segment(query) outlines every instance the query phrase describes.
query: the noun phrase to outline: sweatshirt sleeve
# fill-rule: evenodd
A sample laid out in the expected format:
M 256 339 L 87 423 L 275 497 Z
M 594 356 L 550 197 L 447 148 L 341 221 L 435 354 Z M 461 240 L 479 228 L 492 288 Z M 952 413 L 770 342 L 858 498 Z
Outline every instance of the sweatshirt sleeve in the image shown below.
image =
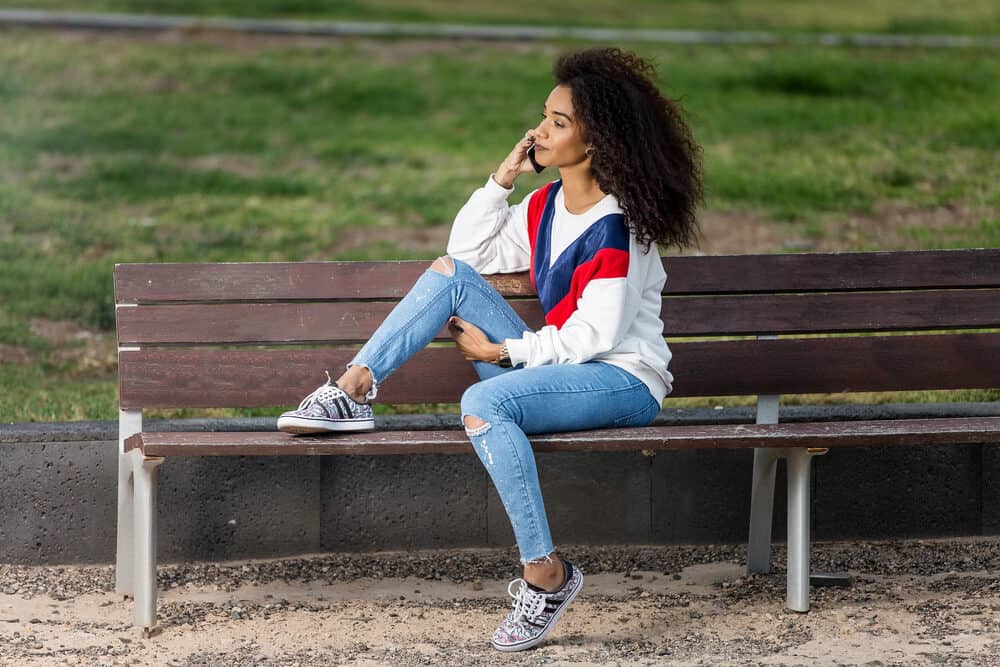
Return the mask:
M 550 324 L 535 332 L 526 332 L 520 339 L 506 339 L 508 350 L 513 365 L 522 364 L 528 367 L 556 364 L 583 363 L 615 348 L 627 333 L 641 306 L 641 291 L 630 281 L 626 267 L 623 275 L 608 278 L 590 279 L 577 302 L 577 307 L 560 328 Z M 609 272 L 620 273 L 620 264 L 616 267 L 595 267 L 598 275 Z
M 514 188 L 506 189 L 495 182 L 492 173 L 484 186 L 476 190 L 457 214 L 450 233 L 447 249 L 449 255 L 468 264 L 480 274 L 505 273 L 524 271 L 530 267 L 530 246 L 527 230 L 527 208 L 531 193 L 519 204 L 510 207 L 506 200 Z

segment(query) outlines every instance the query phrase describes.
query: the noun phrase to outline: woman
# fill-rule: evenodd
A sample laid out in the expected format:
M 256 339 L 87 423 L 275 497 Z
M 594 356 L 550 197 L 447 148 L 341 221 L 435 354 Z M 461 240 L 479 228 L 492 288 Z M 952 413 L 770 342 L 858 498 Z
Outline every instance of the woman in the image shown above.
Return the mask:
M 700 153 L 675 103 L 662 97 L 653 81 L 654 67 L 634 54 L 607 47 L 562 55 L 553 66 L 556 84 L 544 104 L 540 124 L 526 133 L 483 186 L 473 194 L 454 220 L 446 255 L 435 260 L 335 381 L 324 384 L 278 420 L 278 429 L 294 433 L 357 431 L 375 427 L 369 400 L 376 397 L 378 385 L 435 337 L 445 323 L 466 359 L 473 361 L 481 381 L 468 388 L 461 399 L 462 420 L 467 434 L 494 483 L 513 526 L 524 570 L 507 588 L 514 606 L 493 635 L 492 644 L 501 651 L 523 650 L 540 643 L 581 588 L 580 570 L 558 557 L 553 547 L 528 434 L 650 424 L 672 384 L 660 313 L 665 276 L 657 245 L 691 246 L 699 234 L 694 212 L 701 195 Z M 480 274 L 529 271 L 546 315 L 546 325 L 533 332 Z M 534 170 L 527 150 L 532 147 L 539 166 L 559 169 L 560 179 L 530 193 L 519 205 L 507 206 L 517 176 Z

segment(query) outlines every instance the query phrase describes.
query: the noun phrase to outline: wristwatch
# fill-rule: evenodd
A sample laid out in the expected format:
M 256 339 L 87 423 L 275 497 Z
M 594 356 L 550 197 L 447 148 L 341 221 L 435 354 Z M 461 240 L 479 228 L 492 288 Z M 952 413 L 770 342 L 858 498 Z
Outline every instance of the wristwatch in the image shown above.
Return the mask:
M 506 343 L 503 343 L 497 361 L 495 362 L 499 367 L 506 368 L 511 368 L 513 365 L 511 361 L 507 345 Z

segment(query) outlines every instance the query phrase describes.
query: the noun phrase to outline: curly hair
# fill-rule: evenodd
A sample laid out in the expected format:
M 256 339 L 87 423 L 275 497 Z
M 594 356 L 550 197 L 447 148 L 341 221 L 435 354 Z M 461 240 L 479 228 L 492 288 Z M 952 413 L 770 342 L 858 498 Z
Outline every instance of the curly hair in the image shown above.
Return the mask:
M 581 136 L 585 144 L 592 146 L 591 168 L 602 191 L 616 195 L 624 214 L 626 224 L 648 251 L 652 242 L 664 247 L 674 245 L 682 249 L 696 244 L 700 233 L 695 210 L 703 198 L 700 147 L 694 140 L 677 103 L 663 96 L 654 82 L 655 67 L 637 55 L 617 48 L 593 48 L 561 55 L 554 64 L 553 73 L 556 83 L 570 87 L 575 113 L 581 125 Z

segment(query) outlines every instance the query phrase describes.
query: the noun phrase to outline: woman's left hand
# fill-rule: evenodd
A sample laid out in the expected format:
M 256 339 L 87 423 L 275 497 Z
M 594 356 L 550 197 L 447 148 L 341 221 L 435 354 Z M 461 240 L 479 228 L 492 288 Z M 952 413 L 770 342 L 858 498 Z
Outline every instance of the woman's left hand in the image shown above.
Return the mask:
M 448 322 L 448 329 L 458 348 L 467 360 L 476 361 L 495 362 L 499 356 L 501 345 L 490 342 L 484 332 L 476 326 L 456 316 L 452 316 Z

